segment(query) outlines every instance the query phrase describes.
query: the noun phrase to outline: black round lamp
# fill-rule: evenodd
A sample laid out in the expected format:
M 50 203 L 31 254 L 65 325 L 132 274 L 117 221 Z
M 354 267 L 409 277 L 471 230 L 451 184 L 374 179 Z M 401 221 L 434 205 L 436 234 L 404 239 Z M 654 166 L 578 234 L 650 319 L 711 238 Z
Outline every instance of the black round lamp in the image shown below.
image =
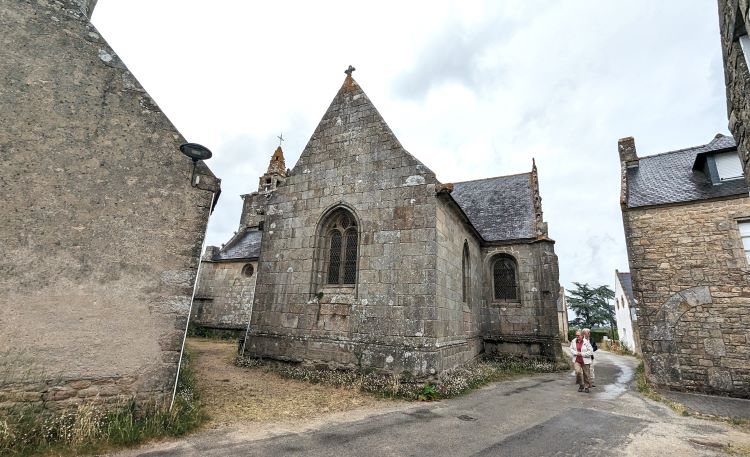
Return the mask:
M 197 183 L 195 181 L 195 169 L 197 161 L 202 160 L 206 160 L 212 157 L 211 151 L 207 148 L 199 144 L 195 143 L 187 143 L 180 145 L 179 150 L 185 155 L 190 158 L 193 162 L 193 168 L 191 176 L 191 186 L 195 187 Z
M 199 144 L 195 143 L 184 143 L 179 148 L 182 153 L 190 158 L 195 162 L 199 160 L 206 160 L 212 157 L 211 151 L 207 148 Z

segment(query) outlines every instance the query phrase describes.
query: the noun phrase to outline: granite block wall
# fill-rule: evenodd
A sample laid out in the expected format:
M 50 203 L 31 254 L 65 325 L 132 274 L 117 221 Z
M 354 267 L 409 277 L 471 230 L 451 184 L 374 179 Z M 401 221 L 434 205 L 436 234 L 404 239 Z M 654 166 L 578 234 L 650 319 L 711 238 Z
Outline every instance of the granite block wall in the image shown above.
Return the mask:
M 295 359 L 325 363 L 427 373 L 436 371 L 435 340 L 438 330 L 435 300 L 437 247 L 435 217 L 435 175 L 405 151 L 356 82 L 348 76 L 286 181 L 272 194 L 266 207 L 263 238 L 251 325 L 251 336 L 246 347 L 250 355 Z M 358 264 L 355 285 L 329 287 L 324 280 L 325 243 L 319 230 L 326 217 L 337 209 L 346 209 L 356 221 L 358 232 Z
M 744 254 L 736 221 L 750 219 L 750 197 L 736 198 L 660 207 L 623 210 L 634 295 L 638 305 L 638 328 L 647 377 L 656 384 L 679 390 L 687 390 L 749 398 L 750 392 L 750 268 Z
M 537 242 L 488 246 L 483 248 L 484 278 L 484 294 L 485 300 L 482 310 L 483 333 L 485 337 L 485 350 L 490 353 L 497 352 L 511 353 L 528 356 L 555 359 L 561 358 L 560 340 L 558 328 L 557 303 L 559 295 L 559 270 L 553 242 L 549 240 L 542 240 Z M 495 300 L 493 292 L 492 264 L 498 255 L 509 255 L 517 261 L 518 283 L 518 300 Z
M 459 208 L 451 200 L 440 198 L 437 205 L 437 278 L 436 301 L 438 317 L 436 331 L 437 344 L 444 352 L 451 351 L 450 355 L 446 354 L 443 362 L 446 367 L 453 367 L 475 358 L 482 350 L 482 338 L 480 324 L 483 295 L 482 281 L 483 269 L 480 240 L 471 226 L 466 223 Z M 467 298 L 463 300 L 462 266 L 464 243 L 469 247 Z

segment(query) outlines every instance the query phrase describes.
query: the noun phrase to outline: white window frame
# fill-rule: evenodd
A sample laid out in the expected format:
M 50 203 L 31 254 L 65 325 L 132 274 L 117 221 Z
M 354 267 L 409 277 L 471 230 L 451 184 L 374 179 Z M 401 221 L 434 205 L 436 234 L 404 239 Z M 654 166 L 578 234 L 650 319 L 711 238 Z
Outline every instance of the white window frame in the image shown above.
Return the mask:
M 727 181 L 744 178 L 743 173 L 742 164 L 738 154 L 733 151 L 728 152 L 718 153 L 714 155 L 714 159 L 719 177 L 720 181 Z
M 750 220 L 737 220 L 738 229 L 746 259 L 750 266 Z
M 744 55 L 746 64 L 750 69 L 750 37 L 747 33 L 739 37 L 739 43 Z

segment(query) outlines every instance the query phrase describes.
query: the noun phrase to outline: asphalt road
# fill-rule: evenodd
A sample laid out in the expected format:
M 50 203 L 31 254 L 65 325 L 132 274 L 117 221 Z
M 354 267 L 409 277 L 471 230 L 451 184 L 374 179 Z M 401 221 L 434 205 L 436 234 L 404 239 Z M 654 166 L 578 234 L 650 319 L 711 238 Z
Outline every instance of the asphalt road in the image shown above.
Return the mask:
M 642 398 L 630 388 L 637 362 L 635 358 L 618 356 L 600 351 L 597 353 L 596 386 L 589 394 L 577 392 L 572 373 L 548 374 L 494 384 L 457 399 L 431 403 L 409 404 L 398 410 L 355 419 L 324 422 L 304 431 L 270 431 L 261 437 L 241 430 L 203 432 L 180 441 L 168 442 L 125 452 L 121 456 L 285 456 L 294 455 L 317 456 L 576 456 L 650 455 L 663 457 L 665 452 L 675 455 L 698 456 L 725 455 L 720 449 L 726 445 L 750 447 L 750 437 L 745 433 L 722 423 L 679 416 L 663 405 Z

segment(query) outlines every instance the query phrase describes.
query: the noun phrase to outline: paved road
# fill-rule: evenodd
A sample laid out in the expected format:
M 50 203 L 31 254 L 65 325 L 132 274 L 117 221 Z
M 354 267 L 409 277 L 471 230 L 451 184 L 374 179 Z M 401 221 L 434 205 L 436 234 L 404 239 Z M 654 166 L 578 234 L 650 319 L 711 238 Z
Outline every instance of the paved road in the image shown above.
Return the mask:
M 641 398 L 630 389 L 636 364 L 636 359 L 599 352 L 597 354 L 596 386 L 590 394 L 576 392 L 572 373 L 541 375 L 492 385 L 460 398 L 432 403 L 409 404 L 398 410 L 356 419 L 324 422 L 304 431 L 270 431 L 261 435 L 239 430 L 220 430 L 196 434 L 184 440 L 164 443 L 125 452 L 121 456 L 282 456 L 293 455 L 326 456 L 574 456 L 578 455 L 597 456 L 623 455 L 664 457 L 664 453 L 683 456 L 723 455 L 720 449 L 728 444 L 750 448 L 750 435 L 724 424 L 679 416 L 663 405 Z

